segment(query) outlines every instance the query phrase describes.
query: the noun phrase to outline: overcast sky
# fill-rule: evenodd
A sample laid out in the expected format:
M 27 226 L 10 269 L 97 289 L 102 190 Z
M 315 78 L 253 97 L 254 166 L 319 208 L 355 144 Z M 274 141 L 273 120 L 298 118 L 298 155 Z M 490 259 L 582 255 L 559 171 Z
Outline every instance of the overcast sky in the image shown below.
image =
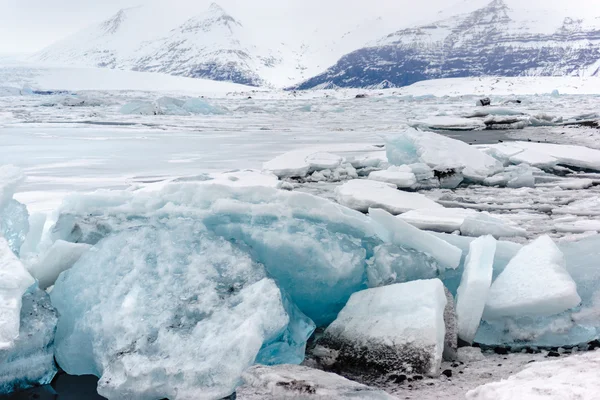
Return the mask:
M 171 6 L 178 4 L 180 8 L 190 4 L 209 2 L 211 0 L 0 0 L 0 53 L 27 53 L 39 50 L 66 36 L 109 17 L 120 9 L 151 2 L 160 1 Z M 359 23 L 364 20 L 382 15 L 398 19 L 398 29 L 406 25 L 434 18 L 439 11 L 444 10 L 461 9 L 460 5 L 466 4 L 483 6 L 491 0 L 245 0 L 214 0 L 243 23 L 245 19 L 277 18 L 289 28 L 290 25 L 302 27 L 308 19 L 315 21 L 321 18 L 321 24 L 339 25 L 343 22 Z M 586 7 L 593 11 L 597 9 L 596 15 L 600 17 L 600 0 L 569 0 L 568 3 L 572 9 Z M 541 7 L 552 7 L 552 4 L 566 4 L 567 0 L 506 0 L 515 3 L 539 3 Z

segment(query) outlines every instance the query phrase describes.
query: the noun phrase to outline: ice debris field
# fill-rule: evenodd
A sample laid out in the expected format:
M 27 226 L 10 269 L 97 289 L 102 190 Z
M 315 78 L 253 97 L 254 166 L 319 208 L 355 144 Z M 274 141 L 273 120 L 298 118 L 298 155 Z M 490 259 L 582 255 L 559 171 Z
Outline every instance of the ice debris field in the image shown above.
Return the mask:
M 592 350 L 600 345 L 600 154 L 598 96 L 549 94 L 499 97 L 497 106 L 476 107 L 476 96 L 439 97 L 374 91 L 356 99 L 353 92 L 322 91 L 299 93 L 237 92 L 210 97 L 141 92 L 60 92 L 0 87 L 0 277 L 0 393 L 7 394 L 51 383 L 59 373 L 97 376 L 97 394 L 109 399 L 351 399 L 433 399 L 442 396 L 454 399 L 595 399 L 600 388 L 595 375 L 600 355 Z

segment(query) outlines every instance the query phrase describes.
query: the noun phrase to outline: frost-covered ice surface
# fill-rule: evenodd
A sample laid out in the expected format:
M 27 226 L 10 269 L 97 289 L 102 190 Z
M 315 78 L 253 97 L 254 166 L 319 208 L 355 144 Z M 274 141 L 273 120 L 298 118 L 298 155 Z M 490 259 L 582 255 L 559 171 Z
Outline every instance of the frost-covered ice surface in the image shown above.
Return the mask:
M 522 371 L 498 382 L 486 384 L 468 392 L 466 398 L 470 400 L 511 400 L 517 398 L 536 400 L 572 400 L 579 399 L 592 400 L 597 398 L 600 389 L 597 377 L 597 372 L 600 365 L 600 353 L 597 351 L 586 354 L 573 356 L 565 359 L 533 363 Z

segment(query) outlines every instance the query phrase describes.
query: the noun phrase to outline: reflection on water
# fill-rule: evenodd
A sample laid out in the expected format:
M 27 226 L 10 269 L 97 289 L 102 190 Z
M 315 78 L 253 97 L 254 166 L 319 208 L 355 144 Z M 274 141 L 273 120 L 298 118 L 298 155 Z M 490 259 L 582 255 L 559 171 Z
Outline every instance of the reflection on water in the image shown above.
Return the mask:
M 73 376 L 62 373 L 56 376 L 51 385 L 35 388 L 5 396 L 0 396 L 0 400 L 104 400 L 106 399 L 97 394 L 96 390 L 98 378 L 94 376 Z

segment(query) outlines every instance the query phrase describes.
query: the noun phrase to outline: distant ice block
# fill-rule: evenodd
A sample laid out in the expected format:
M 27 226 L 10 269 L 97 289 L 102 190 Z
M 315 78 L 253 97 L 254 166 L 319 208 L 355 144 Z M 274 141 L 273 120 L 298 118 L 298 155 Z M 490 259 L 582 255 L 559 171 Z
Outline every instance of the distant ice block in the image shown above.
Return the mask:
M 0 349 L 0 395 L 37 386 L 50 384 L 57 371 L 54 361 L 54 337 L 57 320 L 57 316 L 48 296 L 44 291 L 33 287 L 22 298 L 22 307 L 20 311 L 20 325 L 18 338 L 14 342 L 12 347 Z
M 369 209 L 369 216 L 379 225 L 378 233 L 384 242 L 406 247 L 419 251 L 432 257 L 438 262 L 441 267 L 446 268 L 454 269 L 458 267 L 461 261 L 462 251 L 458 248 L 443 240 L 437 238 L 428 232 L 422 231 L 382 210 L 378 209 Z
M 485 179 L 483 183 L 489 186 L 496 186 L 512 188 L 531 187 L 535 187 L 534 169 L 530 166 L 526 164 L 518 164 L 520 165 L 506 167 L 503 172 L 501 172 Z
M 339 166 L 344 159 L 339 156 L 325 152 L 313 151 L 309 149 L 302 149 L 300 150 L 288 152 L 276 157 L 263 165 L 263 169 L 271 172 L 281 178 L 290 177 L 304 177 L 311 171 L 316 171 L 322 169 L 327 169 Z
M 426 129 L 435 130 L 460 131 L 469 131 L 485 129 L 486 125 L 482 121 L 478 119 L 444 116 L 434 116 L 426 119 L 415 121 L 410 123 L 412 126 Z
M 28 288 L 36 282 L 10 248 L 8 243 L 4 238 L 0 237 L 0 350 L 4 350 L 11 349 L 19 335 L 20 329 L 21 301 L 22 297 Z
M 476 237 L 489 234 L 497 238 L 506 237 L 523 237 L 527 236 L 526 230 L 515 226 L 503 220 L 484 213 L 480 213 L 474 218 L 466 218 L 460 228 L 462 235 Z
M 244 372 L 243 376 L 244 384 L 236 392 L 236 399 L 247 400 L 316 399 L 353 400 L 357 399 L 372 400 L 397 400 L 397 398 L 381 390 L 369 387 L 347 379 L 335 374 L 303 366 L 291 365 L 280 365 L 271 367 L 260 365 L 255 365 Z
M 496 237 L 503 237 L 526 236 L 526 231 L 520 228 L 513 226 L 508 222 L 488 214 L 469 209 L 449 208 L 438 208 L 434 209 L 422 209 L 407 211 L 397 217 L 420 229 L 450 233 L 460 231 L 462 235 L 475 237 L 490 234 Z
M 582 301 L 577 292 L 577 286 L 567 271 L 565 257 L 549 236 L 542 236 L 521 249 L 492 284 L 485 309 L 484 318 L 490 320 L 507 317 L 538 316 L 542 317 L 554 315 L 577 306 Z
M 169 97 L 159 97 L 155 102 L 143 101 L 133 101 L 122 106 L 120 110 L 121 114 L 142 115 L 173 115 L 186 116 L 192 114 L 222 114 L 223 110 L 210 104 L 204 100 L 199 98 L 181 99 Z
M 456 303 L 456 308 L 458 327 L 458 336 L 464 341 L 468 343 L 472 343 L 475 337 L 481 321 L 490 288 L 492 282 L 494 258 L 496 250 L 496 240 L 491 236 L 483 236 L 470 243 L 470 249 L 465 262 L 465 266 L 460 285 L 457 290 Z
M 463 142 L 430 132 L 407 129 L 400 133 L 389 137 L 386 144 L 387 157 L 390 163 L 397 165 L 424 163 L 433 169 L 447 170 L 452 169 L 461 170 L 466 179 L 475 182 L 482 182 L 485 178 L 502 170 L 502 164 L 492 157 Z
M 337 369 L 364 382 L 376 377 L 380 378 L 382 373 L 403 372 L 436 376 L 441 365 L 445 334 L 444 313 L 446 299 L 443 283 L 439 279 L 415 281 L 366 290 L 354 293 L 335 321 L 327 328 L 318 343 L 318 347 L 331 350 L 334 358 L 329 367 Z
M 315 325 L 290 320 L 299 310 L 287 311 L 283 295 L 273 280 L 267 278 L 264 266 L 253 261 L 244 249 L 207 231 L 201 223 L 185 218 L 146 221 L 145 226 L 115 233 L 101 241 L 58 279 L 51 294 L 52 301 L 60 314 L 56 336 L 56 358 L 59 365 L 70 374 L 91 374 L 99 376 L 98 392 L 108 398 L 130 398 L 149 399 L 162 398 L 195 399 L 200 393 L 207 398 L 219 398 L 227 396 L 235 390 L 243 371 L 260 358 L 262 349 L 266 351 L 265 358 L 284 362 L 296 362 Z
M 61 240 L 57 240 L 47 252 L 41 256 L 40 260 L 29 267 L 28 269 L 32 276 L 38 280 L 38 284 L 41 289 L 46 289 L 54 284 L 59 275 L 73 266 L 81 256 L 91 248 L 91 245 L 80 243 L 72 243 Z
M 592 400 L 597 399 L 600 391 L 600 383 L 597 378 L 598 370 L 600 366 L 600 352 L 596 351 L 580 355 L 575 355 L 550 361 L 537 362 L 529 364 L 524 370 L 498 382 L 488 383 L 466 393 L 467 400 L 503 400 L 526 399 L 560 400 L 573 399 Z
M 367 212 L 369 208 L 381 208 L 395 215 L 411 210 L 423 208 L 428 209 L 442 208 L 444 207 L 422 195 L 422 194 L 397 190 L 395 186 L 387 183 L 370 180 L 357 179 L 351 180 L 336 188 L 336 198 L 340 204 L 361 212 Z
M 525 142 L 517 141 L 519 142 L 504 143 L 493 145 L 486 145 L 481 147 L 489 151 L 493 151 L 497 154 L 501 155 L 515 164 L 524 163 L 544 169 L 552 168 L 554 165 L 559 164 L 579 168 L 600 171 L 600 150 L 593 149 L 582 146 L 545 143 Z
M 392 184 L 399 188 L 410 188 L 417 183 L 416 177 L 409 166 L 391 166 L 386 170 L 374 171 L 369 174 L 368 179 L 387 183 Z
M 580 221 L 555 223 L 553 228 L 558 232 L 579 233 L 592 232 L 596 232 L 600 231 L 600 221 L 596 220 L 578 220 Z

